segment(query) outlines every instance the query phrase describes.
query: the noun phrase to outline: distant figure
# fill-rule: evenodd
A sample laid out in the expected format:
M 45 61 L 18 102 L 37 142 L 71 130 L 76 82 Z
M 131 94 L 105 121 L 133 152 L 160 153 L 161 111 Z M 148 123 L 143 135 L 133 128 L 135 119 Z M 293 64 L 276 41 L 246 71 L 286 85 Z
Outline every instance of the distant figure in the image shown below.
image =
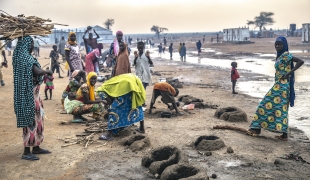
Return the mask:
M 129 45 L 131 45 L 131 43 L 132 39 L 129 35 L 128 40 Z
M 12 42 L 13 41 L 9 41 L 6 45 L 8 52 L 8 56 L 11 56 Z
M 211 39 L 211 44 L 213 41 L 213 36 Z
M 203 37 L 203 44 L 205 41 L 205 34 Z
M 217 32 L 217 43 L 219 43 L 219 34 Z
M 180 58 L 182 61 L 181 56 L 181 50 L 182 44 L 181 42 L 178 48 L 178 50 L 180 57 Z
M 196 46 L 198 51 L 198 55 L 200 55 L 201 51 L 201 48 L 202 44 L 200 40 L 196 43 Z
M 39 49 L 40 45 L 39 41 L 35 35 L 34 37 L 34 42 L 33 40 L 34 44 L 34 53 L 35 57 L 40 57 L 39 54 Z
M 173 53 L 172 55 L 173 51 L 173 46 L 172 48 L 173 44 L 172 42 L 169 47 L 170 59 L 170 60 L 174 60 L 172 59 Z
M 125 43 L 127 44 L 128 43 L 127 38 L 125 35 Z
M 56 36 L 55 40 L 55 44 L 58 44 L 58 38 Z
M 181 60 L 182 62 L 186 62 L 186 50 L 185 43 L 182 44 L 184 45 L 182 45 L 180 54 L 181 56 Z
M 62 57 L 63 61 L 65 61 L 65 46 L 67 42 L 66 43 L 65 38 L 63 35 L 58 45 L 58 50 Z
M 163 54 L 165 54 L 165 51 L 166 47 L 164 45 L 163 47 Z
M 1 40 L 0 42 L 0 80 L 1 86 L 5 86 L 5 84 L 3 78 L 4 74 L 2 70 L 3 67 L 7 67 L 7 60 L 5 54 L 5 52 L 3 48 L 1 48 L 2 46 Z
M 88 54 L 93 50 L 97 48 L 98 48 L 98 46 L 97 39 L 100 38 L 100 37 L 95 30 L 94 28 L 93 31 L 96 35 L 96 38 L 93 38 L 93 34 L 88 31 L 90 31 L 93 28 L 89 27 L 88 27 L 83 36 L 84 44 L 85 42 L 86 53 Z M 85 37 L 86 33 L 88 33 L 89 32 L 89 35 L 88 39 L 86 38 Z M 90 50 L 88 47 L 88 46 L 91 48 Z
M 231 65 L 232 66 L 231 73 L 232 90 L 232 94 L 238 94 L 235 90 L 236 83 L 238 78 L 240 77 L 238 72 L 236 68 L 237 68 L 237 62 L 232 62 Z
M 162 53 L 163 49 L 162 44 L 161 42 L 159 46 L 158 44 L 158 52 L 159 50 L 158 56 L 162 57 Z
M 164 46 L 168 45 L 167 44 L 166 45 L 167 41 L 165 37 L 164 38 Z

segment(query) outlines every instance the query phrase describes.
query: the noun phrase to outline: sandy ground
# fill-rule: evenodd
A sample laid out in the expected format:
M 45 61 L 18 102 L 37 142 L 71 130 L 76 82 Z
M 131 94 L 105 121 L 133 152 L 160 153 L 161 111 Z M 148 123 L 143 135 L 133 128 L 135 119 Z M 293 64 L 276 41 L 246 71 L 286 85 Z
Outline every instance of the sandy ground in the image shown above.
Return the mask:
M 64 143 L 57 138 L 73 137 L 84 130 L 85 126 L 78 124 L 59 125 L 63 121 L 69 121 L 73 116 L 57 113 L 61 108 L 61 94 L 68 82 L 68 78 L 58 79 L 55 73 L 53 100 L 44 101 L 46 117 L 45 122 L 45 139 L 41 147 L 53 152 L 48 155 L 39 155 L 40 160 L 31 162 L 20 159 L 23 151 L 22 138 L 22 129 L 17 129 L 13 105 L 13 87 L 12 66 L 4 70 L 6 86 L 0 88 L 1 95 L 0 100 L 1 117 L 0 126 L 1 137 L 0 142 L 0 179 L 119 179 L 130 179 L 134 180 L 155 179 L 153 175 L 149 174 L 147 169 L 141 166 L 141 158 L 153 148 L 165 145 L 172 145 L 177 147 L 187 155 L 191 164 L 199 166 L 210 175 L 216 173 L 219 180 L 260 179 L 310 179 L 309 164 L 291 160 L 283 160 L 279 166 L 273 162 L 284 154 L 295 152 L 310 162 L 310 143 L 301 143 L 296 140 L 303 136 L 303 132 L 296 129 L 291 129 L 288 143 L 274 138 L 275 134 L 264 130 L 260 137 L 251 137 L 231 130 L 213 130 L 212 127 L 216 125 L 233 125 L 247 129 L 250 124 L 252 115 L 255 111 L 260 100 L 243 94 L 231 95 L 229 72 L 215 68 L 170 61 L 154 57 L 154 66 L 153 71 L 160 72 L 163 76 L 153 76 L 153 82 L 157 82 L 159 77 L 178 77 L 185 85 L 180 91 L 180 95 L 191 95 L 201 98 L 205 102 L 218 105 L 219 107 L 236 106 L 244 110 L 248 116 L 248 122 L 227 122 L 214 117 L 215 109 L 197 109 L 189 111 L 183 111 L 185 116 L 173 116 L 169 119 L 158 117 L 158 112 L 167 110 L 163 103 L 155 103 L 156 108 L 151 115 L 145 114 L 146 135 L 150 138 L 151 146 L 141 151 L 134 152 L 119 143 L 125 137 L 136 132 L 131 127 L 122 132 L 114 141 L 108 142 L 99 141 L 86 149 L 81 144 L 60 148 Z M 266 44 L 262 42 L 249 45 L 225 45 L 219 45 L 207 43 L 202 46 L 205 48 L 216 48 L 225 54 L 233 52 L 249 52 L 274 53 L 272 39 L 265 39 Z M 198 137 L 205 135 L 214 135 L 220 137 L 227 147 L 212 152 L 212 156 L 200 155 L 191 145 Z M 42 66 L 49 62 L 43 58 L 48 56 L 50 48 L 41 48 L 41 58 L 38 58 Z M 149 107 L 153 84 L 147 88 L 147 103 Z M 234 149 L 234 153 L 230 154 L 226 153 L 226 148 L 230 146 Z M 41 97 L 43 97 L 44 84 L 41 88 Z M 254 51 L 258 46 L 262 46 L 260 50 Z M 11 63 L 11 56 L 7 60 Z M 250 73 L 246 76 L 254 75 Z

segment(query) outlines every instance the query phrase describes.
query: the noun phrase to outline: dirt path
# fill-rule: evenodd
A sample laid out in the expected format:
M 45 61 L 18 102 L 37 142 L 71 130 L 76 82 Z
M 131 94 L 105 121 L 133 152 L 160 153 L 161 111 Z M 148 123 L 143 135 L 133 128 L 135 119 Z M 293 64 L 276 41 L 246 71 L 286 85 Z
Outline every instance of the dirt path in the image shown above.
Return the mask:
M 1 146 L 0 151 L 0 179 L 138 179 L 155 179 L 153 175 L 148 174 L 148 169 L 141 167 L 141 158 L 152 148 L 165 145 L 173 145 L 177 147 L 188 156 L 189 162 L 202 168 L 210 175 L 215 172 L 220 180 L 227 179 L 231 180 L 236 179 L 310 179 L 309 165 L 297 161 L 283 160 L 283 164 L 275 165 L 274 161 L 284 154 L 297 152 L 305 159 L 310 161 L 310 144 L 300 143 L 295 140 L 302 136 L 302 132 L 295 130 L 291 130 L 289 142 L 285 142 L 275 139 L 273 133 L 264 130 L 261 137 L 251 137 L 237 132 L 226 130 L 213 130 L 212 127 L 216 125 L 234 125 L 244 128 L 248 128 L 252 114 L 256 110 L 259 100 L 242 94 L 232 95 L 230 90 L 231 86 L 225 70 L 204 67 L 197 65 L 182 64 L 177 61 L 167 67 L 168 61 L 156 59 L 154 71 L 161 71 L 162 76 L 153 76 L 153 82 L 157 82 L 159 77 L 177 77 L 186 85 L 180 89 L 180 95 L 190 95 L 201 98 L 205 102 L 223 107 L 234 105 L 244 110 L 248 116 L 248 122 L 227 122 L 214 117 L 215 109 L 197 109 L 186 112 L 184 116 L 179 117 L 175 116 L 169 119 L 158 118 L 158 112 L 167 109 L 162 103 L 156 103 L 154 114 L 145 116 L 146 135 L 150 138 L 151 146 L 142 151 L 134 152 L 119 143 L 123 137 L 135 133 L 132 127 L 121 133 L 119 137 L 103 146 L 96 148 L 96 146 L 105 143 L 100 142 L 85 149 L 81 144 L 60 148 L 64 143 L 57 138 L 73 137 L 77 134 L 84 131 L 85 126 L 77 124 L 60 125 L 60 121 L 70 121 L 71 116 L 57 113 L 61 106 L 60 100 L 62 92 L 68 82 L 68 78 L 58 79 L 56 75 L 54 82 L 55 88 L 53 95 L 53 100 L 44 101 L 46 117 L 45 124 L 45 139 L 42 147 L 52 151 L 51 155 L 40 155 L 41 160 L 33 162 L 21 160 L 21 155 L 23 150 L 22 139 L 22 130 L 16 128 L 16 122 L 13 107 L 13 90 L 12 67 L 4 69 L 6 86 L 0 88 L 1 95 L 0 100 L 1 117 L 0 126 L 1 137 L 0 142 Z M 204 135 L 212 135 L 220 137 L 224 142 L 226 147 L 212 152 L 212 156 L 200 155 L 191 145 L 198 137 Z M 151 97 L 152 85 L 147 88 L 148 107 Z M 41 49 L 42 57 L 47 56 L 49 49 Z M 230 154 L 226 153 L 226 148 L 233 147 L 234 153 Z M 40 62 L 43 66 L 48 63 L 46 59 L 40 58 Z M 41 88 L 41 98 L 43 94 L 44 84 Z

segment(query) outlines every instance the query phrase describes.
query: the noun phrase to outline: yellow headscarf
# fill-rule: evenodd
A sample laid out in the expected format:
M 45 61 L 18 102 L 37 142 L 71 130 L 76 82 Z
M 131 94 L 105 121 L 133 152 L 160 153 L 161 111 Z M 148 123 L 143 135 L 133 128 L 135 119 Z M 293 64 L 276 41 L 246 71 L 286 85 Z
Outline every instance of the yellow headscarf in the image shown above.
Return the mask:
M 69 32 L 68 39 L 69 40 L 67 42 L 71 45 L 76 45 L 77 44 L 76 41 L 72 41 L 70 40 L 70 36 L 74 34 L 75 35 L 77 34 L 74 32 Z
M 87 76 L 86 80 L 87 78 L 87 83 L 89 90 L 89 96 L 90 100 L 94 101 L 95 99 L 95 86 L 92 86 L 90 83 L 90 81 L 91 77 L 96 76 L 97 78 L 97 74 L 94 72 L 90 72 L 90 74 L 89 72 Z

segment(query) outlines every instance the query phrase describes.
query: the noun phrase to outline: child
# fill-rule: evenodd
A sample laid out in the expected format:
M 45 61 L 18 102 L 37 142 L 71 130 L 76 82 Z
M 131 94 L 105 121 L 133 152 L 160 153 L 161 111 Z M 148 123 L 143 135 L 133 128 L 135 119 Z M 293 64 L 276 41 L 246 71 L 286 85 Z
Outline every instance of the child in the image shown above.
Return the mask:
M 84 83 L 85 81 L 86 83 L 86 75 L 85 71 L 79 70 L 75 70 L 72 74 L 72 78 L 73 78 L 69 83 L 64 91 L 63 91 L 61 103 L 62 103 L 63 106 L 64 104 L 64 102 L 69 93 L 71 92 L 75 94 L 82 84 L 81 83 L 82 78 Z
M 53 45 L 53 49 L 50 53 L 51 63 L 52 72 L 54 73 L 55 69 L 57 74 L 58 72 L 59 78 L 63 78 L 60 74 L 60 62 L 58 61 L 59 59 L 59 52 L 57 50 L 57 46 L 55 45 Z
M 52 98 L 52 89 L 54 89 L 53 81 L 54 77 L 52 76 L 50 76 L 46 74 L 45 76 L 44 74 L 44 83 L 46 84 L 45 89 L 45 99 L 43 100 L 48 100 L 47 92 L 49 89 L 50 95 L 50 101 Z M 47 70 L 49 70 L 48 66 L 46 69 Z
M 240 77 L 238 72 L 236 68 L 237 68 L 237 62 L 232 62 L 231 65 L 232 67 L 231 74 L 232 90 L 232 94 L 237 94 L 239 93 L 235 92 L 235 88 L 236 84 L 238 78 Z

